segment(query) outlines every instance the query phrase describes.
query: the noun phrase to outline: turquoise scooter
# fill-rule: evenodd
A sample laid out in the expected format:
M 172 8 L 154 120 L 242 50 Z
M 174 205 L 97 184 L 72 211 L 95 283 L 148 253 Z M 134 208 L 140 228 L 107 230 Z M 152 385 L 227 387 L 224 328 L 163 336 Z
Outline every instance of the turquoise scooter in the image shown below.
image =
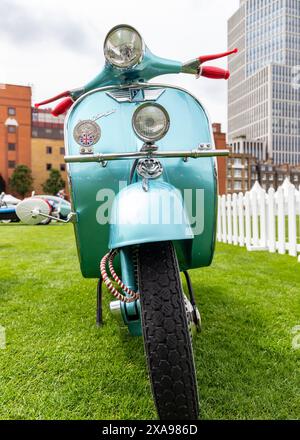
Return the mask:
M 191 338 L 200 328 L 200 315 L 196 305 L 188 269 L 210 266 L 213 257 L 216 235 L 217 181 L 216 156 L 226 156 L 228 150 L 215 150 L 210 122 L 206 111 L 197 98 L 181 88 L 147 81 L 162 74 L 184 73 L 216 79 L 228 79 L 229 72 L 220 68 L 203 66 L 204 62 L 232 54 L 238 50 L 216 55 L 204 56 L 185 63 L 160 58 L 151 53 L 136 29 L 127 25 L 118 25 L 109 32 L 104 42 L 105 66 L 97 77 L 82 88 L 65 92 L 36 106 L 47 104 L 57 99 L 64 98 L 53 110 L 54 116 L 68 111 L 65 123 L 65 139 L 66 157 L 73 211 L 68 218 L 74 225 L 81 270 L 84 277 L 98 279 L 97 323 L 102 323 L 101 295 L 103 282 L 114 297 L 109 308 L 120 316 L 132 335 L 143 335 L 146 356 L 154 399 L 160 419 L 197 419 L 199 411 L 197 385 Z M 188 289 L 187 295 L 183 291 L 180 272 L 186 277 Z

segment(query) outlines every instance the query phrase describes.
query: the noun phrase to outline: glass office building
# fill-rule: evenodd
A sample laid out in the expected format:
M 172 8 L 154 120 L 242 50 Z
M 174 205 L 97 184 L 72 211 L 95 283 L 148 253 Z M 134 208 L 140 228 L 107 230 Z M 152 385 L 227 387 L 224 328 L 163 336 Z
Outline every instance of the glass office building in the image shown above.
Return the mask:
M 240 144 L 236 141 L 241 138 L 249 148 L 245 153 L 254 155 L 259 159 L 271 159 L 277 164 L 287 163 L 295 165 L 300 163 L 300 0 L 241 0 L 239 8 L 233 16 L 228 20 L 228 45 L 230 49 L 235 47 L 239 47 L 239 52 L 230 58 L 229 67 L 231 74 L 228 85 L 228 141 L 232 146 Z M 260 158 L 255 152 L 260 150 Z

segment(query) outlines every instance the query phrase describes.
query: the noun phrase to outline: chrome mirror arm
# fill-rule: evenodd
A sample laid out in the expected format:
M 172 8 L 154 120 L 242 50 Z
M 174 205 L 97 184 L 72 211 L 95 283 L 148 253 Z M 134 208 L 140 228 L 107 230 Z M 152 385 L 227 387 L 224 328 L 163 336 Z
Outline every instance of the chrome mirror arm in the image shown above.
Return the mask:
M 33 210 L 31 211 L 32 217 L 34 217 L 41 216 L 49 219 L 54 220 L 58 222 L 65 223 L 76 223 L 77 221 L 77 216 L 75 212 L 70 212 L 67 217 L 67 220 L 64 220 L 47 214 L 43 213 L 39 210 Z

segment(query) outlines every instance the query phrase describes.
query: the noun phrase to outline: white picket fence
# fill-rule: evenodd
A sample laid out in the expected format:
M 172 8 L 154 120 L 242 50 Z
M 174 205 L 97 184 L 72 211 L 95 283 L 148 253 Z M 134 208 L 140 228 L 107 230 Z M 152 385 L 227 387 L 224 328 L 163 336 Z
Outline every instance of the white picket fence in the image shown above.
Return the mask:
M 235 245 L 244 246 L 250 251 L 266 250 L 273 253 L 285 254 L 287 251 L 290 256 L 298 257 L 300 263 L 300 237 L 299 239 L 300 231 L 299 219 L 300 213 L 300 193 L 287 178 L 277 191 L 272 188 L 266 192 L 257 181 L 249 192 L 218 197 L 218 211 L 217 240 L 221 242 Z

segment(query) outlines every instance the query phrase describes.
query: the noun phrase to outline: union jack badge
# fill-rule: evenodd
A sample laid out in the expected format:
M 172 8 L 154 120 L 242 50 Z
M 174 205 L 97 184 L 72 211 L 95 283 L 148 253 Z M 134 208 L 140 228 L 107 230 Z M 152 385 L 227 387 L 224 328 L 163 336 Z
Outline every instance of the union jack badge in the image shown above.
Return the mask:
M 74 129 L 73 134 L 75 141 L 81 146 L 80 153 L 84 154 L 93 152 L 92 146 L 98 142 L 101 136 L 101 130 L 99 125 L 95 121 L 91 120 L 84 120 L 77 123 Z

